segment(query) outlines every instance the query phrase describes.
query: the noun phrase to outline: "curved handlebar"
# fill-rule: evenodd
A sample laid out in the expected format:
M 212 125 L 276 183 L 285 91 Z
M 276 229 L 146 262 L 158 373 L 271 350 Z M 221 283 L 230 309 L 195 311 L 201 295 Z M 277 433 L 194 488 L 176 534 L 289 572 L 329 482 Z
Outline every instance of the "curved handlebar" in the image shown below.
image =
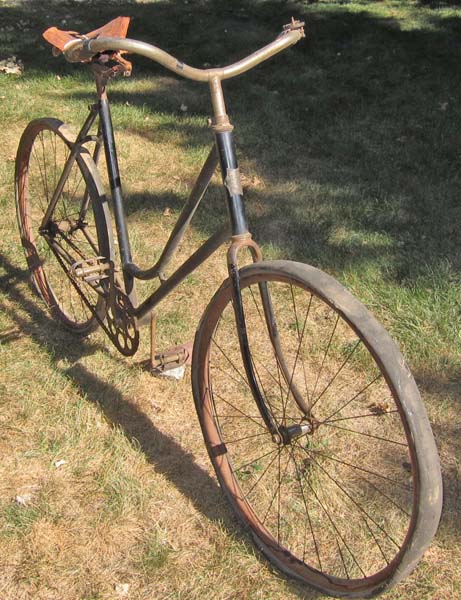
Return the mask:
M 111 37 L 99 37 L 91 39 L 78 39 L 68 42 L 65 46 L 63 51 L 66 59 L 70 62 L 76 62 L 87 61 L 97 54 L 106 50 L 127 52 L 141 55 L 157 62 L 180 76 L 197 81 L 210 81 L 214 79 L 224 80 L 239 75 L 288 47 L 296 43 L 304 36 L 303 23 L 293 20 L 274 41 L 241 60 L 225 67 L 220 68 L 200 69 L 189 66 L 157 47 L 147 43 L 127 38 Z

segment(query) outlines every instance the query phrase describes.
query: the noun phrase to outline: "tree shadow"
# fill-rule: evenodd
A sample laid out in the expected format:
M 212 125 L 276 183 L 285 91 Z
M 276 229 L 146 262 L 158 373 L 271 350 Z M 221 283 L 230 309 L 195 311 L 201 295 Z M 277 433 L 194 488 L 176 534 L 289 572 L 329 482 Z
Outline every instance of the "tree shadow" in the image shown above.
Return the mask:
M 160 2 L 142 5 L 134 2 L 70 4 L 42 0 L 2 8 L 3 23 L 14 30 L 4 32 L 0 45 L 2 55 L 19 55 L 33 78 L 54 73 L 73 75 L 82 68 L 52 58 L 49 48 L 40 38 L 40 32 L 52 24 L 87 31 L 120 14 L 133 14 L 131 36 L 154 42 L 195 67 L 230 63 L 269 41 L 292 14 L 308 21 L 308 40 L 251 73 L 226 85 L 228 105 L 237 130 L 237 146 L 243 171 L 255 172 L 266 186 L 246 186 L 247 208 L 255 238 L 262 243 L 275 244 L 283 257 L 306 261 L 336 272 L 372 263 L 383 269 L 389 282 L 411 285 L 425 267 L 436 270 L 446 261 L 455 274 L 460 271 L 459 145 L 458 136 L 461 113 L 457 100 L 460 92 L 461 18 L 428 19 L 428 28 L 403 31 L 394 18 L 375 18 L 366 13 L 328 12 L 320 4 L 304 14 L 302 4 L 287 2 Z M 151 420 L 107 382 L 77 363 L 68 374 L 130 439 L 136 439 L 150 462 L 194 502 L 197 509 L 211 519 L 223 520 L 234 535 L 231 515 L 223 506 L 217 484 L 176 441 L 161 433 Z M 115 105 L 129 103 L 170 114 L 172 121 L 179 118 L 184 147 L 203 147 L 209 133 L 182 119 L 178 109 L 178 91 L 188 90 L 187 102 L 192 114 L 205 117 L 205 90 L 196 85 L 165 78 L 164 88 L 151 94 L 117 90 L 110 96 Z M 51 352 L 65 353 L 72 362 L 96 349 L 87 342 L 78 346 L 14 286 L 26 274 L 2 258 L 7 275 L 0 284 L 10 298 L 33 316 L 33 323 L 17 321 L 18 327 Z M 130 216 L 141 210 L 180 209 L 184 200 L 175 194 L 157 195 L 149 192 L 127 196 L 127 211 Z M 201 233 L 209 234 L 224 210 L 213 201 L 219 191 L 212 185 L 193 223 Z M 445 470 L 445 484 L 450 490 L 450 515 L 444 527 L 449 530 L 459 506 L 459 480 L 451 467 Z M 435 376 L 429 381 L 421 377 L 423 389 L 459 403 L 458 389 L 451 392 Z M 164 70 L 136 57 L 134 76 L 166 75 Z M 459 439 L 459 426 L 435 426 L 436 438 Z M 164 124 L 155 131 L 133 130 L 142 137 L 168 136 L 172 126 Z M 421 6 L 457 6 L 460 2 L 421 2 Z M 193 472 L 197 485 L 190 485 L 180 474 Z M 17 24 L 22 22 L 23 35 L 17 36 Z M 460 536 L 453 526 L 452 537 Z
M 425 6 L 436 9 L 450 7 L 457 7 L 461 5 L 461 0 L 418 0 L 418 3 L 423 6 Z
M 375 17 L 366 12 L 328 11 L 317 3 L 303 13 L 303 3 L 271 2 L 253 3 L 241 0 L 231 6 L 223 2 L 159 2 L 152 4 L 117 3 L 103 8 L 95 3 L 90 12 L 62 6 L 54 10 L 56 23 L 66 11 L 79 16 L 82 31 L 123 12 L 133 15 L 132 35 L 155 43 L 197 67 L 212 59 L 214 66 L 236 60 L 273 38 L 274 31 L 293 14 L 308 21 L 308 39 L 254 70 L 251 75 L 226 82 L 225 87 L 243 173 L 248 170 L 264 182 L 265 188 L 248 186 L 247 197 L 251 225 L 258 240 L 274 245 L 283 257 L 306 261 L 335 273 L 372 263 L 391 282 L 410 285 L 428 268 L 436 271 L 443 262 L 456 274 L 461 266 L 459 250 L 460 225 L 457 123 L 461 122 L 461 112 L 456 101 L 461 89 L 459 36 L 461 20 L 455 17 L 428 20 L 426 28 L 402 30 L 395 17 Z M 142 127 L 131 131 L 147 139 L 166 139 L 173 129 L 181 131 L 181 144 L 188 148 L 203 148 L 211 138 L 210 133 L 179 113 L 180 99 L 186 97 L 190 115 L 205 118 L 209 112 L 206 87 L 180 81 L 146 60 L 135 58 L 135 73 L 163 76 L 152 93 L 130 92 L 129 85 L 110 94 L 114 105 L 129 104 L 171 116 L 171 124 L 162 124 L 149 131 Z M 42 57 L 47 49 L 38 38 L 24 50 L 33 70 L 74 73 L 76 66 Z M 44 1 L 34 14 L 42 23 L 54 4 Z M 20 3 L 9 15 L 10 20 L 27 11 Z M 83 103 L 89 96 L 79 93 Z

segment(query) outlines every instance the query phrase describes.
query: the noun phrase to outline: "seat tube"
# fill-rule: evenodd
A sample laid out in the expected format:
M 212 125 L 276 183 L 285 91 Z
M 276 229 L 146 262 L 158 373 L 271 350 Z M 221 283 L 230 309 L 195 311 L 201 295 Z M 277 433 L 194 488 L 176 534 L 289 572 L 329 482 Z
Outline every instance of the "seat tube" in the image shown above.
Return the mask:
M 99 105 L 100 122 L 102 131 L 109 181 L 113 203 L 113 207 L 114 213 L 121 260 L 123 267 L 132 263 L 132 257 L 130 244 L 123 203 L 122 191 L 120 173 L 116 151 L 115 141 L 109 103 L 105 90 L 100 94 Z M 125 290 L 128 295 L 132 294 L 134 283 L 134 278 L 123 268 L 124 278 Z

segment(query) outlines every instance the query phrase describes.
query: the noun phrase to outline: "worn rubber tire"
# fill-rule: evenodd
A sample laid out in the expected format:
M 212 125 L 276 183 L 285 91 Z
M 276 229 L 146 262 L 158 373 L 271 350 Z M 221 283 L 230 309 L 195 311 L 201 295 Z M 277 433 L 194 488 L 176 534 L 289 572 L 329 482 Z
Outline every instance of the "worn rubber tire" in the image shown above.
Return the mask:
M 307 292 L 336 312 L 359 338 L 381 372 L 398 408 L 394 411 L 403 423 L 403 429 L 407 439 L 415 483 L 410 496 L 413 500 L 411 519 L 402 547 L 387 567 L 371 576 L 350 579 L 332 576 L 290 554 L 258 520 L 242 491 L 232 466 L 232 445 L 226 445 L 214 403 L 214 387 L 210 380 L 210 346 L 220 316 L 231 301 L 231 283 L 227 279 L 215 294 L 204 313 L 196 334 L 193 352 L 192 381 L 195 404 L 208 452 L 219 480 L 236 514 L 250 532 L 257 546 L 270 561 L 286 574 L 325 593 L 338 597 L 370 597 L 383 592 L 404 578 L 414 569 L 437 530 L 442 506 L 442 483 L 437 450 L 425 409 L 415 382 L 398 348 L 384 329 L 364 306 L 333 278 L 319 270 L 304 264 L 286 261 L 258 262 L 240 270 L 240 280 L 242 292 L 249 286 L 263 281 L 287 283 Z M 237 407 L 238 397 L 234 401 Z

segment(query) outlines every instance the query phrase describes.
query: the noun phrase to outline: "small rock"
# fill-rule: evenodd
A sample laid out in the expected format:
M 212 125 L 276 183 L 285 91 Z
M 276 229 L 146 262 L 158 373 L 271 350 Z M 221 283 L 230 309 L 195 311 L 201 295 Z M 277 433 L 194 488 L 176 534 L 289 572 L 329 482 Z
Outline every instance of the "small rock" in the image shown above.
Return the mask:
M 129 592 L 130 585 L 127 583 L 119 583 L 115 585 L 115 590 L 118 597 L 122 598 L 127 596 Z

